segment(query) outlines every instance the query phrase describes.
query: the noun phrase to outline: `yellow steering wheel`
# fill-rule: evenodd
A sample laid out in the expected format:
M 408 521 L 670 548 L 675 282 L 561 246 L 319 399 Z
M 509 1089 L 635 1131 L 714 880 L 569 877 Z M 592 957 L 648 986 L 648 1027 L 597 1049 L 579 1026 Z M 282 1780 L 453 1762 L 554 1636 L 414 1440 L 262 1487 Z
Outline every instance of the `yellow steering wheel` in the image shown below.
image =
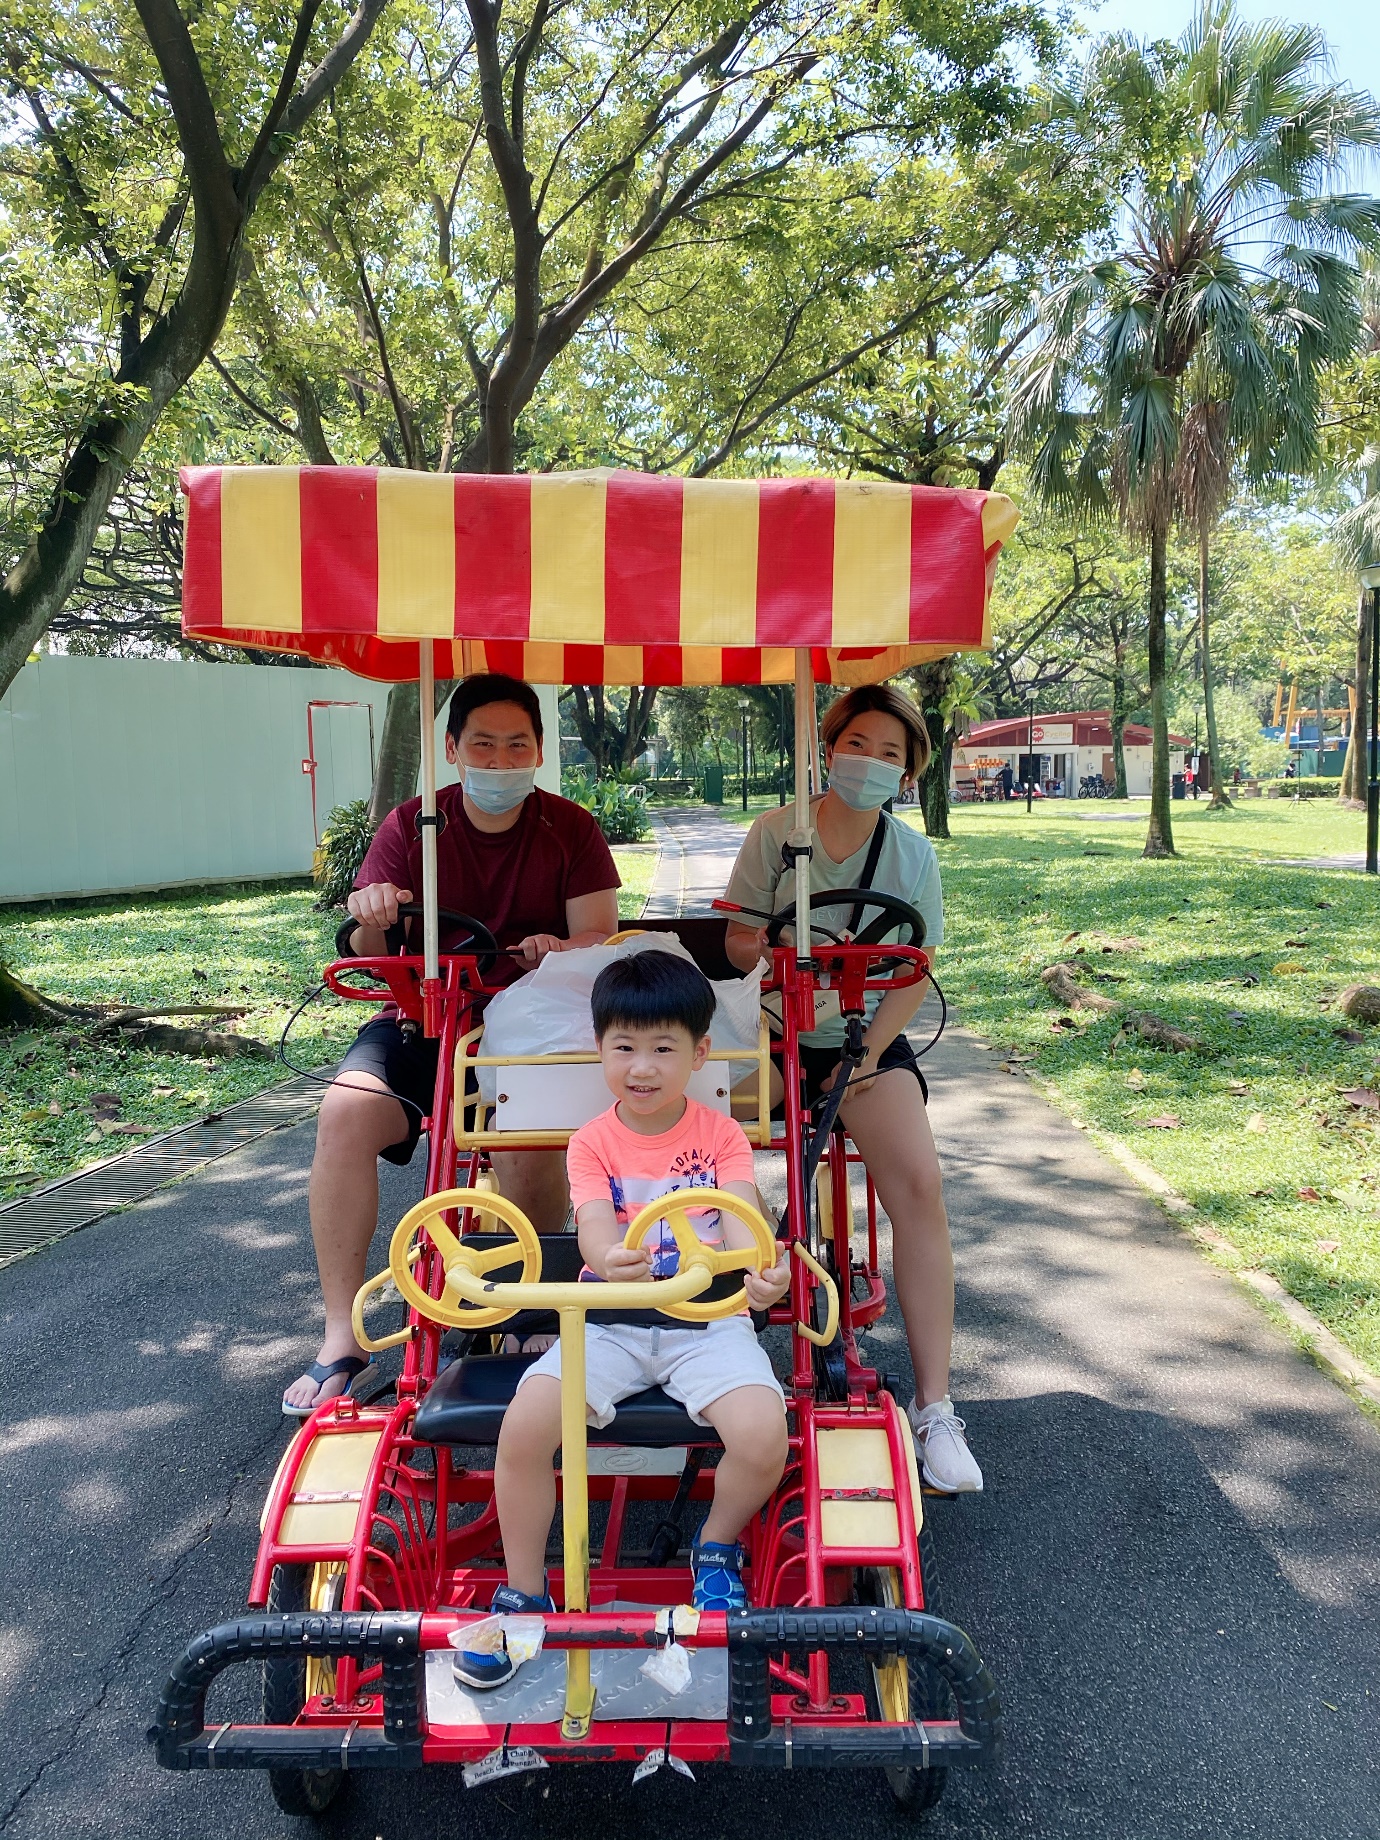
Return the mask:
M 693 1187 L 672 1192 L 645 1205 L 630 1223 L 623 1244 L 628 1250 L 638 1250 L 652 1226 L 665 1219 L 679 1248 L 681 1269 L 693 1263 L 703 1264 L 715 1278 L 725 1272 L 755 1270 L 761 1273 L 774 1267 L 778 1258 L 777 1241 L 767 1221 L 755 1207 L 734 1195 L 717 1189 Z M 701 1240 L 686 1216 L 691 1212 L 715 1208 L 742 1221 L 752 1233 L 754 1245 L 745 1248 L 711 1247 Z M 738 1314 L 748 1307 L 745 1288 L 740 1286 L 733 1294 L 718 1299 L 657 1306 L 664 1314 L 686 1321 L 707 1322 Z
M 393 1281 L 405 1301 L 427 1318 L 456 1328 L 475 1329 L 492 1326 L 515 1314 L 515 1306 L 479 1307 L 430 1296 L 415 1279 L 411 1270 L 415 1238 L 424 1228 L 448 1273 L 457 1266 L 477 1276 L 513 1263 L 516 1252 L 521 1254 L 522 1268 L 516 1283 L 538 1283 L 542 1264 L 541 1240 L 525 1213 L 501 1195 L 488 1190 L 456 1189 L 430 1195 L 410 1209 L 399 1222 L 390 1245 L 389 1266 Z M 459 1237 L 440 1218 L 446 1211 L 468 1207 L 496 1217 L 513 1230 L 518 1246 L 507 1243 L 482 1250 L 477 1242 L 491 1235 Z

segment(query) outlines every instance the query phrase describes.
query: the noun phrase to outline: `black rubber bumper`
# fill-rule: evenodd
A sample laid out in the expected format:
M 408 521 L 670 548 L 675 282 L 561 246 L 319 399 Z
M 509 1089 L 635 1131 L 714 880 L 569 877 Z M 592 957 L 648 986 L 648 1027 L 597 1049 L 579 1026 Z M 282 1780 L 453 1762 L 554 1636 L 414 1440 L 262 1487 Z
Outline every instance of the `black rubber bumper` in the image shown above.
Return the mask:
M 1002 1718 L 995 1683 L 968 1636 L 956 1626 L 928 1613 L 871 1608 L 828 1610 L 754 1610 L 731 1613 L 728 1618 L 730 1761 L 737 1765 L 778 1768 L 915 1766 L 924 1768 L 995 1761 L 1002 1743 Z M 951 1723 L 888 1728 L 772 1723 L 770 1661 L 773 1656 L 822 1652 L 858 1654 L 871 1659 L 903 1656 L 938 1673 L 951 1689 L 957 1713 L 957 1731 Z
M 173 1668 L 160 1698 L 156 1720 L 148 1734 L 160 1764 L 175 1771 L 202 1768 L 416 1768 L 422 1763 L 422 1724 L 425 1707 L 424 1660 L 420 1648 L 420 1613 L 300 1612 L 247 1618 L 219 1625 L 195 1638 Z M 217 1676 L 231 1665 L 285 1658 L 307 1656 L 382 1663 L 382 1726 L 343 1726 L 339 1729 L 233 1726 L 207 1733 L 204 1714 L 207 1692 Z
M 933 1767 L 993 1761 L 1001 1745 L 1001 1712 L 994 1682 L 969 1638 L 957 1626 L 925 1613 L 869 1608 L 818 1611 L 757 1610 L 728 1616 L 730 1762 L 739 1765 L 783 1768 L 900 1766 Z M 426 1666 L 420 1647 L 421 1616 L 417 1613 L 302 1612 L 252 1617 L 222 1624 L 197 1637 L 173 1666 L 148 1735 L 161 1766 L 176 1770 L 226 1768 L 409 1769 L 421 1766 Z M 952 1691 L 958 1721 L 893 1727 L 772 1723 L 770 1659 L 822 1652 L 878 1658 L 903 1656 L 936 1670 Z M 226 1667 L 290 1656 L 381 1661 L 382 1723 L 310 1728 L 226 1725 L 208 1732 L 205 1722 L 206 1693 Z

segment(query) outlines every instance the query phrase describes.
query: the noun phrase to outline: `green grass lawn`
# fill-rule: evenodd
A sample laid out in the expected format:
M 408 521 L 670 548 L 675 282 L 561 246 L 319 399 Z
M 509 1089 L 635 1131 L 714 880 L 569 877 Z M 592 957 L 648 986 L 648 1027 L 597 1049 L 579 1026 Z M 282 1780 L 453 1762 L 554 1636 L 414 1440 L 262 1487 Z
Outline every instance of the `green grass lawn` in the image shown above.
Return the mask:
M 289 1015 L 331 959 L 339 915 L 315 913 L 312 888 L 279 886 L 203 891 L 169 898 L 133 897 L 58 908 L 18 906 L 0 910 L 0 932 L 8 961 L 17 975 L 55 997 L 155 1007 L 197 1003 L 245 1003 L 244 1017 L 219 1024 L 276 1045 Z M 91 1042 L 78 1028 L 0 1033 L 0 1201 L 29 1192 L 33 1186 L 132 1147 L 140 1138 L 109 1130 L 113 1121 L 164 1131 L 193 1121 L 288 1077 L 277 1059 L 202 1060 Z M 294 1026 L 287 1051 L 299 1066 L 321 1065 L 339 1056 L 369 1011 L 328 996 L 308 1006 Z M 643 845 L 614 851 L 622 881 L 619 916 L 634 920 L 642 910 L 656 865 L 655 846 Z M 93 1114 L 95 1094 L 118 1095 L 119 1109 L 104 1116 L 105 1135 Z
M 14 973 L 54 997 L 155 1006 L 200 1003 L 246 1003 L 246 1016 L 222 1025 L 275 1044 L 285 1021 L 332 956 L 338 916 L 314 913 L 310 887 L 208 890 L 170 898 L 130 897 L 55 909 L 24 906 L 0 910 L 0 936 Z M 92 1114 L 93 1094 L 118 1094 L 120 1122 L 166 1130 L 192 1121 L 287 1077 L 277 1060 L 205 1060 L 90 1042 L 78 1028 L 0 1034 L 0 1199 L 28 1190 L 35 1176 L 46 1180 L 131 1147 L 137 1138 L 101 1132 Z M 356 1012 L 331 998 L 309 1006 L 295 1027 L 289 1052 L 304 1066 L 327 1062 L 343 1049 L 357 1021 Z
M 1235 1262 L 1269 1270 L 1371 1366 L 1380 1370 L 1380 1134 L 1376 1112 L 1343 1097 L 1348 1090 L 1380 1092 L 1380 1027 L 1349 1043 L 1331 998 L 1349 982 L 1380 982 L 1380 905 L 1375 887 L 1359 874 L 1290 866 L 1286 859 L 1354 854 L 1364 849 L 1364 816 L 1324 801 L 1258 800 L 1212 815 L 1205 801 L 1172 806 L 1178 860 L 1143 862 L 1147 801 L 1049 801 L 955 808 L 951 840 L 939 844 L 948 928 L 937 969 L 964 1022 L 1031 1069 L 1075 1118 L 1123 1142 L 1183 1194 L 1237 1250 Z M 1122 980 L 1088 987 L 1158 1015 L 1203 1042 L 1202 1052 L 1176 1053 L 1119 1036 L 1117 1020 L 1077 1018 L 1073 1029 L 1054 1028 L 1063 1011 L 1038 980 L 1041 969 L 1063 958 Z M 748 823 L 767 803 L 755 800 L 747 814 L 726 805 L 724 818 Z M 1143 949 L 1103 953 L 1102 943 L 1137 938 Z M 1177 1118 L 1177 1128 L 1151 1126 L 1156 1117 Z
M 619 917 L 625 921 L 638 919 L 649 895 L 658 860 L 657 846 L 652 841 L 638 844 L 615 847 L 613 853 L 622 883 L 619 892 Z
M 1287 866 L 1281 858 L 1348 853 L 1364 848 L 1364 817 L 1317 805 L 1253 801 L 1219 816 L 1188 803 L 1173 807 L 1178 860 L 1142 861 L 1146 805 L 1129 805 L 1138 822 L 1101 822 L 1120 808 L 1107 802 L 995 806 L 956 810 L 951 841 L 939 844 L 948 929 L 937 969 L 964 1022 L 1002 1049 L 1035 1057 L 1028 1063 L 1076 1118 L 1123 1141 L 1194 1204 L 1251 1265 L 1270 1271 L 1372 1367 L 1380 1368 L 1380 1137 L 1376 1113 L 1343 1097 L 1346 1090 L 1380 1091 L 1380 1028 L 1348 1043 L 1331 999 L 1349 982 L 1380 983 L 1380 912 L 1374 884 L 1359 874 Z M 1201 1052 L 1174 1053 L 1119 1034 L 1116 1018 L 1078 1019 L 1074 1029 L 1054 1028 L 1063 1011 L 1038 981 L 1041 969 L 1061 959 L 1125 980 L 1088 987 L 1158 1015 L 1203 1042 Z M 1102 944 L 1129 937 L 1144 948 L 1103 952 Z M 1178 1129 L 1150 1126 L 1156 1117 L 1178 1118 Z

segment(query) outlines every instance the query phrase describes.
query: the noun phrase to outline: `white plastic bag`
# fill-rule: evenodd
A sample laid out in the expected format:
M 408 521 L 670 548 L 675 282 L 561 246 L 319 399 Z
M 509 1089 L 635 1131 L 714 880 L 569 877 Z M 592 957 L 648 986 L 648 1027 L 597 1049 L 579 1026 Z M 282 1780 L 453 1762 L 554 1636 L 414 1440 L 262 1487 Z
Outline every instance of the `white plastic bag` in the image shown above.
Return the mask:
M 673 1639 L 666 1647 L 655 1650 L 641 1666 L 640 1672 L 675 1697 L 681 1695 L 691 1683 L 692 1669 L 689 1650 Z
M 450 1633 L 448 1640 L 452 1647 L 480 1654 L 509 1655 L 519 1664 L 532 1660 L 542 1651 L 546 1623 L 541 1615 L 516 1613 L 498 1613 L 465 1625 Z
M 688 959 L 692 958 L 676 934 L 659 932 L 636 936 L 614 946 L 590 946 L 547 955 L 537 967 L 495 996 L 485 1011 L 481 1053 L 487 1056 L 545 1055 L 594 1051 L 595 1045 L 590 1003 L 595 979 L 607 965 L 638 952 L 659 949 Z M 712 1051 L 757 1049 L 761 1010 L 761 982 L 766 968 L 760 964 L 743 979 L 711 980 L 717 1003 L 711 1027 Z M 497 1068 L 478 1068 L 481 1097 L 492 1103 L 497 1093 Z M 730 1085 L 736 1084 L 755 1070 L 752 1061 L 730 1061 Z

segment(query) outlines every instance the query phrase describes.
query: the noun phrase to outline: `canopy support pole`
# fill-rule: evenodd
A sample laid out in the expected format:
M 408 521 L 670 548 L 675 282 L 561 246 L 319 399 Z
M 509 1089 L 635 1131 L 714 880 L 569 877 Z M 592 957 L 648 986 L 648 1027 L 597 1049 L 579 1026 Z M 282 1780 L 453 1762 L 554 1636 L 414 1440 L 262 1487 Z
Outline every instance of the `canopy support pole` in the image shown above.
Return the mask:
M 419 644 L 419 700 L 421 799 L 422 890 L 424 963 L 423 970 L 423 1028 L 426 1038 L 437 1038 L 441 1031 L 441 987 L 439 973 L 439 935 L 438 912 L 436 775 L 435 764 L 435 683 L 433 646 L 428 638 Z
M 796 935 L 796 952 L 798 963 L 808 960 L 811 954 L 810 897 L 812 838 L 810 819 L 810 800 L 814 751 L 814 689 L 811 654 L 808 646 L 795 649 L 794 715 L 795 719 L 795 800 L 794 825 L 787 839 L 795 875 Z

